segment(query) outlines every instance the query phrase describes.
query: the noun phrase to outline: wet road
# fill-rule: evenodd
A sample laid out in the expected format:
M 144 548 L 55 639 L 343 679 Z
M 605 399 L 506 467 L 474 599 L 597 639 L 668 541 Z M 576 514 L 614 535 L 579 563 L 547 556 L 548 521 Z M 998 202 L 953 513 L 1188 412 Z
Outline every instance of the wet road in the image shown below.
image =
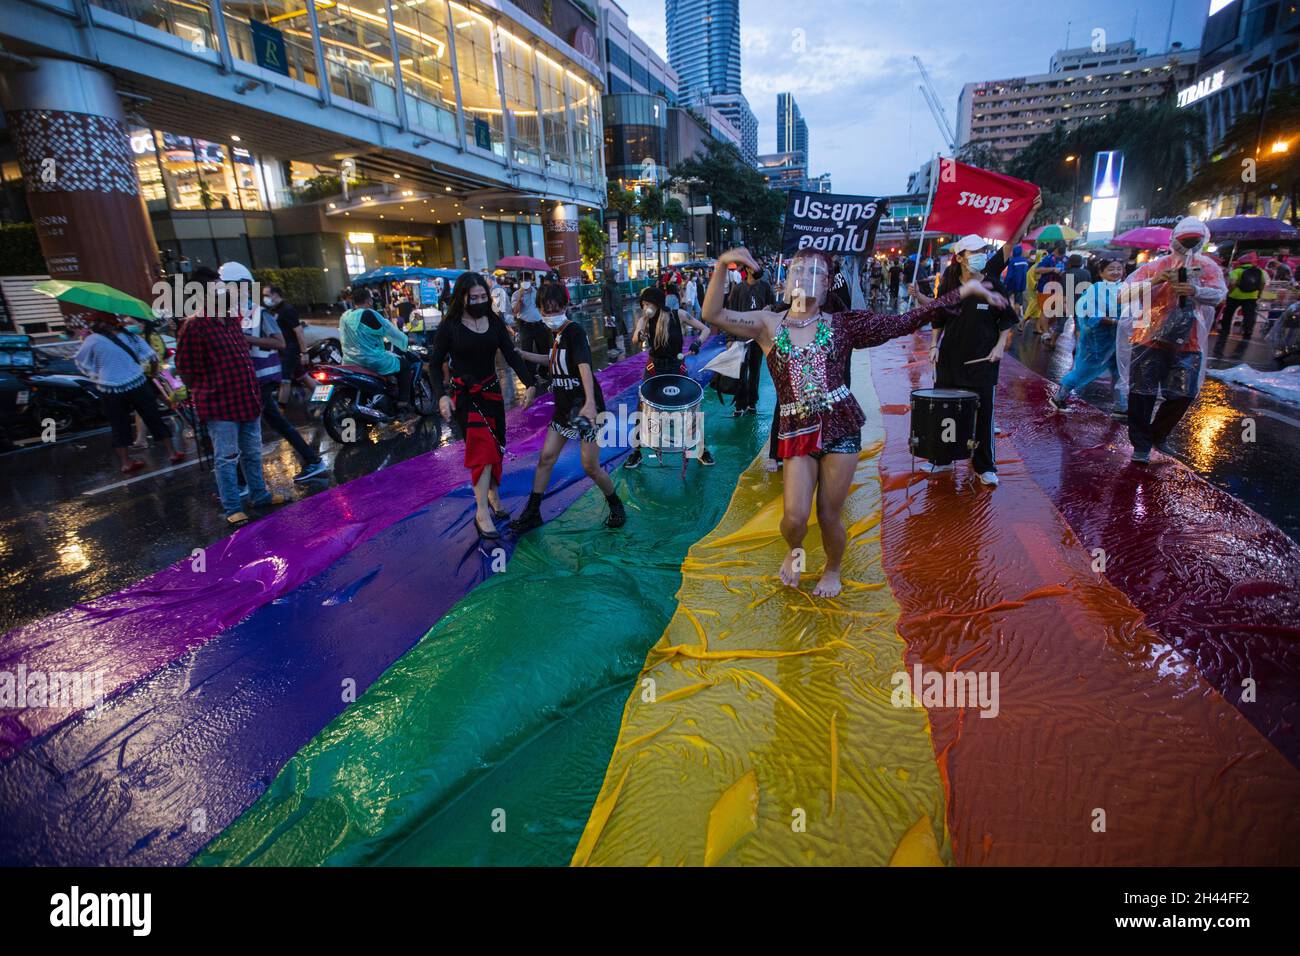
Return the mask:
M 1300 474 L 1300 408 L 1247 388 L 1230 385 L 1208 376 L 1197 400 L 1172 435 L 1169 444 L 1174 455 L 1215 486 L 1230 493 L 1275 524 L 1292 539 L 1300 542 L 1300 495 L 1295 492 L 1295 476 Z M 1063 336 L 1051 351 L 1037 335 L 1017 333 L 1010 351 L 1022 364 L 1057 383 L 1070 368 L 1073 340 Z M 1084 388 L 1078 397 L 1101 409 L 1111 409 L 1111 392 L 1108 378 L 1104 377 Z M 1258 368 L 1271 368 L 1271 348 L 1254 341 L 1247 346 L 1244 360 Z M 1227 368 L 1240 362 L 1210 357 L 1210 368 Z M 1231 358 L 1239 341 L 1234 334 L 1226 350 Z
M 212 472 L 193 457 L 194 441 L 183 443 L 192 458 L 172 467 L 162 449 L 134 449 L 131 454 L 147 463 L 145 471 L 124 480 L 113 457 L 109 429 L 101 428 L 47 444 L 35 442 L 0 456 L 0 633 L 92 598 L 111 593 L 190 555 L 192 551 L 230 535 L 220 508 Z M 355 444 L 340 446 L 328 437 L 300 390 L 285 414 L 332 468 L 309 483 L 295 485 L 291 479 L 301 466 L 289 445 L 264 426 L 263 467 L 269 485 L 297 500 L 425 453 L 460 437 L 454 424 L 446 424 L 436 415 L 427 419 L 409 418 L 400 425 L 378 429 Z M 500 367 L 507 410 L 518 402 L 524 391 L 511 370 Z M 597 369 L 609 364 L 603 338 L 591 337 Z
M 212 473 L 193 459 L 172 468 L 160 450 L 134 452 L 148 462 L 147 471 L 124 482 L 112 459 L 108 430 L 102 429 L 46 445 L 32 445 L 0 455 L 0 616 L 4 631 L 83 601 L 116 591 L 230 534 L 217 503 Z M 1239 498 L 1294 539 L 1300 541 L 1300 496 L 1294 492 L 1294 476 L 1300 473 L 1300 409 L 1248 390 L 1208 379 L 1201 395 L 1170 441 L 1176 455 L 1212 483 Z M 458 437 L 435 417 L 381 430 L 363 443 L 341 447 L 330 441 L 299 397 L 289 408 L 289 418 L 332 467 L 330 472 L 306 485 L 293 485 L 292 476 L 300 467 L 290 447 L 267 430 L 264 464 L 271 485 L 300 498 L 422 454 Z M 1017 336 L 1012 352 L 1024 365 L 1057 382 L 1068 369 L 1073 342 L 1064 336 L 1050 352 L 1036 336 Z M 1110 408 L 1109 385 L 1104 379 L 1085 388 L 1081 397 L 1101 408 Z M 1246 360 L 1266 368 L 1266 348 L 1252 343 Z M 512 374 L 504 370 L 508 406 L 522 393 Z M 603 339 L 592 335 L 597 367 L 608 365 Z M 1254 441 L 1248 441 L 1246 420 L 1254 422 Z

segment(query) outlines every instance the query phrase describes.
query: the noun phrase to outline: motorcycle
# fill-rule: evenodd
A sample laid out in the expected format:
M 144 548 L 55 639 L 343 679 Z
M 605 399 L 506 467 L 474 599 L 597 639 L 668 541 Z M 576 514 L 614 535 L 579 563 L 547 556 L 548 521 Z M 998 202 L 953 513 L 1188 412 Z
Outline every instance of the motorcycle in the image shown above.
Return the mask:
M 307 350 L 304 357 L 304 364 L 308 370 L 318 366 L 329 365 L 340 365 L 343 360 L 341 346 L 338 338 L 333 337 L 320 340 L 310 346 Z
M 332 439 L 342 444 L 357 440 L 359 434 L 380 425 L 399 420 L 404 408 L 398 400 L 398 386 L 394 376 L 382 376 L 365 367 L 353 365 L 322 365 L 309 372 L 316 384 L 310 398 L 310 405 L 323 405 L 322 424 Z M 409 408 L 422 417 L 428 417 L 436 411 L 433 389 L 426 372 L 427 352 L 422 347 L 412 346 L 405 354 L 412 360 L 408 372 L 412 376 Z
M 91 381 L 79 372 L 73 373 L 46 368 L 20 373 L 19 377 L 30 390 L 29 408 L 32 420 L 39 431 L 47 420 L 53 421 L 56 432 L 61 435 L 76 430 L 93 427 L 102 424 L 104 420 L 103 408 L 99 392 Z

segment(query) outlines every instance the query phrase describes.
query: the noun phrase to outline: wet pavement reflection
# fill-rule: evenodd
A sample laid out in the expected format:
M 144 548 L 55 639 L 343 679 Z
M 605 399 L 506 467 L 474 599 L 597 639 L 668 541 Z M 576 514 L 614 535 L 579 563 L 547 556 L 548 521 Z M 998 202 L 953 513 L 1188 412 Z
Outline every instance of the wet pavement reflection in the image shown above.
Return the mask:
M 126 481 L 118 471 L 107 427 L 46 444 L 33 443 L 0 455 L 0 620 L 5 631 L 84 601 L 117 591 L 231 534 L 219 506 L 212 470 L 193 457 L 194 441 L 184 441 L 191 459 L 172 467 L 161 448 L 134 449 L 132 455 L 146 462 L 148 468 Z M 428 452 L 461 437 L 454 423 L 444 423 L 438 415 L 424 419 L 408 416 L 402 423 L 377 429 L 351 445 L 339 445 L 329 438 L 300 388 L 285 414 L 330 466 L 330 471 L 302 485 L 291 480 L 301 465 L 289 445 L 264 426 L 263 465 L 269 486 L 298 500 Z M 500 365 L 507 410 L 520 401 L 525 391 L 510 368 Z M 610 364 L 604 341 L 591 321 L 587 322 L 597 369 Z
M 1170 437 L 1170 452 L 1211 484 L 1233 495 L 1276 525 L 1293 540 L 1300 541 L 1300 495 L 1295 492 L 1295 476 L 1300 473 L 1300 408 L 1247 388 L 1231 385 L 1207 377 L 1199 397 Z M 1063 335 L 1052 350 L 1034 333 L 1017 332 L 1010 351 L 1024 366 L 1058 383 L 1071 367 L 1074 340 Z M 1084 388 L 1076 397 L 1108 412 L 1111 407 L 1110 380 L 1105 376 Z M 1245 355 L 1252 365 L 1269 367 L 1259 361 L 1267 350 L 1254 343 Z M 1211 359 L 1211 367 L 1227 367 L 1237 362 Z

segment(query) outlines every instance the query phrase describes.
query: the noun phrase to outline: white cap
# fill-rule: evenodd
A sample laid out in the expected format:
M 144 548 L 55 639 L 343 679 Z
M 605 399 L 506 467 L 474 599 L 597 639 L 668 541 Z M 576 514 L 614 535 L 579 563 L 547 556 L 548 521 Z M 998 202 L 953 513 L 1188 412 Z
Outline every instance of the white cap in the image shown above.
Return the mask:
M 218 272 L 219 278 L 225 282 L 254 281 L 254 277 L 248 268 L 241 263 L 230 261 L 220 265 Z
M 1172 231 L 1172 238 L 1186 236 L 1197 235 L 1204 241 L 1210 239 L 1210 232 L 1207 225 L 1201 220 L 1194 216 L 1188 216 L 1179 221 Z
M 952 252 L 955 254 L 980 251 L 987 247 L 988 243 L 981 237 L 977 235 L 972 234 L 964 237 L 952 246 Z

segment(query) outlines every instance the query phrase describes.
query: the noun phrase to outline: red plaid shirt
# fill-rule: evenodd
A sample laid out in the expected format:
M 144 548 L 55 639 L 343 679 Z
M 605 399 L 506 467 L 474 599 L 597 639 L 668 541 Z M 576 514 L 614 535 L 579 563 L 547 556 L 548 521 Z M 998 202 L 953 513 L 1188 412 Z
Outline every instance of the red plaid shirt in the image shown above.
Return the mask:
M 239 325 L 223 317 L 197 316 L 186 321 L 180 329 L 175 356 L 177 369 L 188 386 L 199 416 L 206 421 L 252 422 L 262 414 L 262 400 L 245 337 Z

